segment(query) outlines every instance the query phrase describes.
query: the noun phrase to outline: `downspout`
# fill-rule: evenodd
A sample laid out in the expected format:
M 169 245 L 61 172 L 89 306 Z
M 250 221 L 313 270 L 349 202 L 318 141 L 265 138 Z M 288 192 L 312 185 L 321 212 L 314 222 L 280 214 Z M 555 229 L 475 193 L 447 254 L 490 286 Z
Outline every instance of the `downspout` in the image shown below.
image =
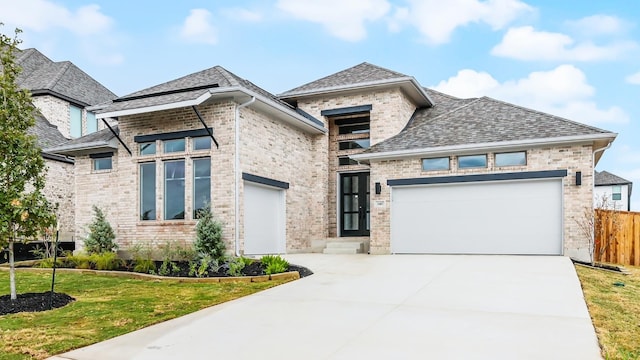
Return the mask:
M 235 154 L 234 169 L 235 177 L 234 175 L 235 185 L 235 228 L 234 232 L 235 244 L 235 255 L 240 257 L 239 242 L 239 229 L 240 225 L 239 216 L 239 182 L 241 177 L 240 160 L 240 127 L 239 123 L 240 119 L 240 109 L 245 107 L 255 102 L 255 95 L 251 99 L 244 103 L 236 105 L 235 114 Z

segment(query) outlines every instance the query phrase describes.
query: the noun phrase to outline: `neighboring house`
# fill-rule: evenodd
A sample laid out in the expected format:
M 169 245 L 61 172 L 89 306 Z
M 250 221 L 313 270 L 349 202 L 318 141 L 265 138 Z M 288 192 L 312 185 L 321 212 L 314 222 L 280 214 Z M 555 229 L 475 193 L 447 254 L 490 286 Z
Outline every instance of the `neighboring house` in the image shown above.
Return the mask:
M 606 171 L 595 171 L 594 175 L 595 179 L 594 195 L 595 199 L 595 206 L 599 207 L 604 205 L 607 209 L 613 209 L 617 210 L 630 211 L 630 201 L 632 190 L 632 182 L 610 173 Z M 605 200 L 603 204 L 603 199 Z
M 15 63 L 23 69 L 16 81 L 20 88 L 30 90 L 33 105 L 37 108 L 36 125 L 28 131 L 37 137 L 37 145 L 44 149 L 66 142 L 71 138 L 78 137 L 97 131 L 105 125 L 99 124 L 94 112 L 102 103 L 108 103 L 118 97 L 69 61 L 54 62 L 35 49 L 17 50 Z M 60 227 L 61 240 L 72 240 L 75 232 L 75 188 L 74 161 L 70 158 L 43 151 L 42 155 L 48 168 L 44 192 L 48 200 L 58 205 L 56 213 Z
M 94 204 L 109 209 L 109 219 L 123 248 L 139 242 L 155 245 L 171 240 L 193 240 L 198 211 L 208 202 L 223 225 L 224 240 L 238 255 L 310 251 L 316 242 L 353 240 L 364 243 L 371 253 L 537 254 L 565 255 L 588 260 L 588 240 L 582 237 L 576 219 L 593 200 L 593 168 L 603 153 L 599 150 L 612 142 L 617 134 L 485 97 L 474 99 L 459 99 L 422 87 L 413 77 L 364 63 L 299 87 L 276 96 L 218 66 L 118 98 L 98 113 L 97 118 L 117 117 L 118 131 L 105 130 L 46 150 L 76 158 L 76 198 L 76 236 L 82 238 Z

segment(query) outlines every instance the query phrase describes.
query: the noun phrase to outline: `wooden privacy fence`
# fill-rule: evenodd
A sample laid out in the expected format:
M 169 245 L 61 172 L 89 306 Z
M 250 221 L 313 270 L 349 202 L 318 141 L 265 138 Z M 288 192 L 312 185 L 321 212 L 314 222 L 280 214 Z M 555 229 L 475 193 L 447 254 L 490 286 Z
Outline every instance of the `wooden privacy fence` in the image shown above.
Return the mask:
M 596 209 L 595 214 L 595 249 L 594 256 L 597 261 L 614 263 L 618 264 L 640 266 L 640 212 L 631 212 L 606 210 Z

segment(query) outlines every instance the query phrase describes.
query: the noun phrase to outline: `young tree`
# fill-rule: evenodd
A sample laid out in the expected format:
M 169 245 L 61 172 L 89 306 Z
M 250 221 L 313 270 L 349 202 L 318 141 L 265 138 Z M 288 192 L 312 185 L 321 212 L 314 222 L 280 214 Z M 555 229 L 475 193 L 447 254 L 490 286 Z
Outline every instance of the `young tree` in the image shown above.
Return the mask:
M 115 234 L 113 229 L 110 224 L 106 219 L 104 212 L 97 206 L 93 205 L 94 218 L 89 227 L 89 234 L 84 243 L 86 252 L 90 254 L 96 253 L 113 252 L 118 248 L 117 244 L 114 242 L 115 238 Z
M 55 218 L 51 207 L 42 192 L 45 184 L 45 164 L 35 138 L 26 131 L 35 124 L 34 111 L 30 95 L 26 90 L 20 90 L 16 84 L 16 80 L 21 70 L 15 63 L 15 52 L 20 42 L 18 36 L 21 30 L 16 30 L 14 39 L 0 33 L 0 248 L 8 245 L 10 268 L 10 292 L 12 301 L 16 299 L 15 274 L 13 250 L 15 241 L 23 241 L 37 237 L 43 229 L 54 224 Z

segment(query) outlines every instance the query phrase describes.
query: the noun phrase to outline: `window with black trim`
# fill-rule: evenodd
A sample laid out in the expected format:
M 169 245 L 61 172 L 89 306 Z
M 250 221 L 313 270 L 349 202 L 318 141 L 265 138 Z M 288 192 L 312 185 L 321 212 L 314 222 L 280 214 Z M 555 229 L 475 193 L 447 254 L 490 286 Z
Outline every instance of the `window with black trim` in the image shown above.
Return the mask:
M 140 169 L 140 220 L 156 220 L 156 162 L 150 162 L 148 163 L 142 163 L 139 165 Z
M 337 148 L 338 162 L 339 166 L 359 165 L 356 161 L 347 156 L 359 152 L 356 150 L 364 150 L 370 148 L 370 116 L 367 114 L 359 114 L 357 115 L 348 115 L 344 117 L 334 119 L 334 125 L 338 128 L 337 143 Z
M 177 139 L 165 140 L 163 142 L 163 147 L 164 153 L 184 152 L 185 150 L 185 138 L 179 138 L 181 139 Z
M 472 155 L 458 156 L 458 169 L 471 168 L 487 168 L 487 154 L 482 154 L 480 155 Z
M 93 170 L 97 171 L 102 170 L 111 170 L 112 168 L 112 157 L 107 157 L 103 158 L 98 158 L 92 159 L 93 165 Z
M 370 146 L 370 139 L 366 138 L 368 139 L 361 139 L 342 141 L 339 142 L 339 150 L 343 150 L 364 149 L 368 149 Z
M 422 171 L 428 171 L 449 170 L 450 168 L 450 157 L 439 157 L 437 158 L 428 158 L 422 159 Z
M 164 161 L 164 220 L 170 220 L 185 219 L 185 160 L 172 160 L 170 161 Z
M 354 165 L 358 165 L 358 162 L 346 156 L 342 156 L 344 157 L 339 157 L 339 165 L 341 166 Z
M 211 199 L 211 158 L 200 158 L 193 160 L 193 215 L 194 219 L 200 218 L 200 215 L 205 208 L 210 205 Z
M 495 163 L 497 167 L 516 166 L 522 166 L 527 165 L 526 152 L 523 151 L 519 152 L 495 153 Z
M 201 137 L 196 137 L 192 138 L 192 150 L 196 151 L 199 150 L 207 150 L 211 149 L 211 137 L 209 136 L 205 136 Z

